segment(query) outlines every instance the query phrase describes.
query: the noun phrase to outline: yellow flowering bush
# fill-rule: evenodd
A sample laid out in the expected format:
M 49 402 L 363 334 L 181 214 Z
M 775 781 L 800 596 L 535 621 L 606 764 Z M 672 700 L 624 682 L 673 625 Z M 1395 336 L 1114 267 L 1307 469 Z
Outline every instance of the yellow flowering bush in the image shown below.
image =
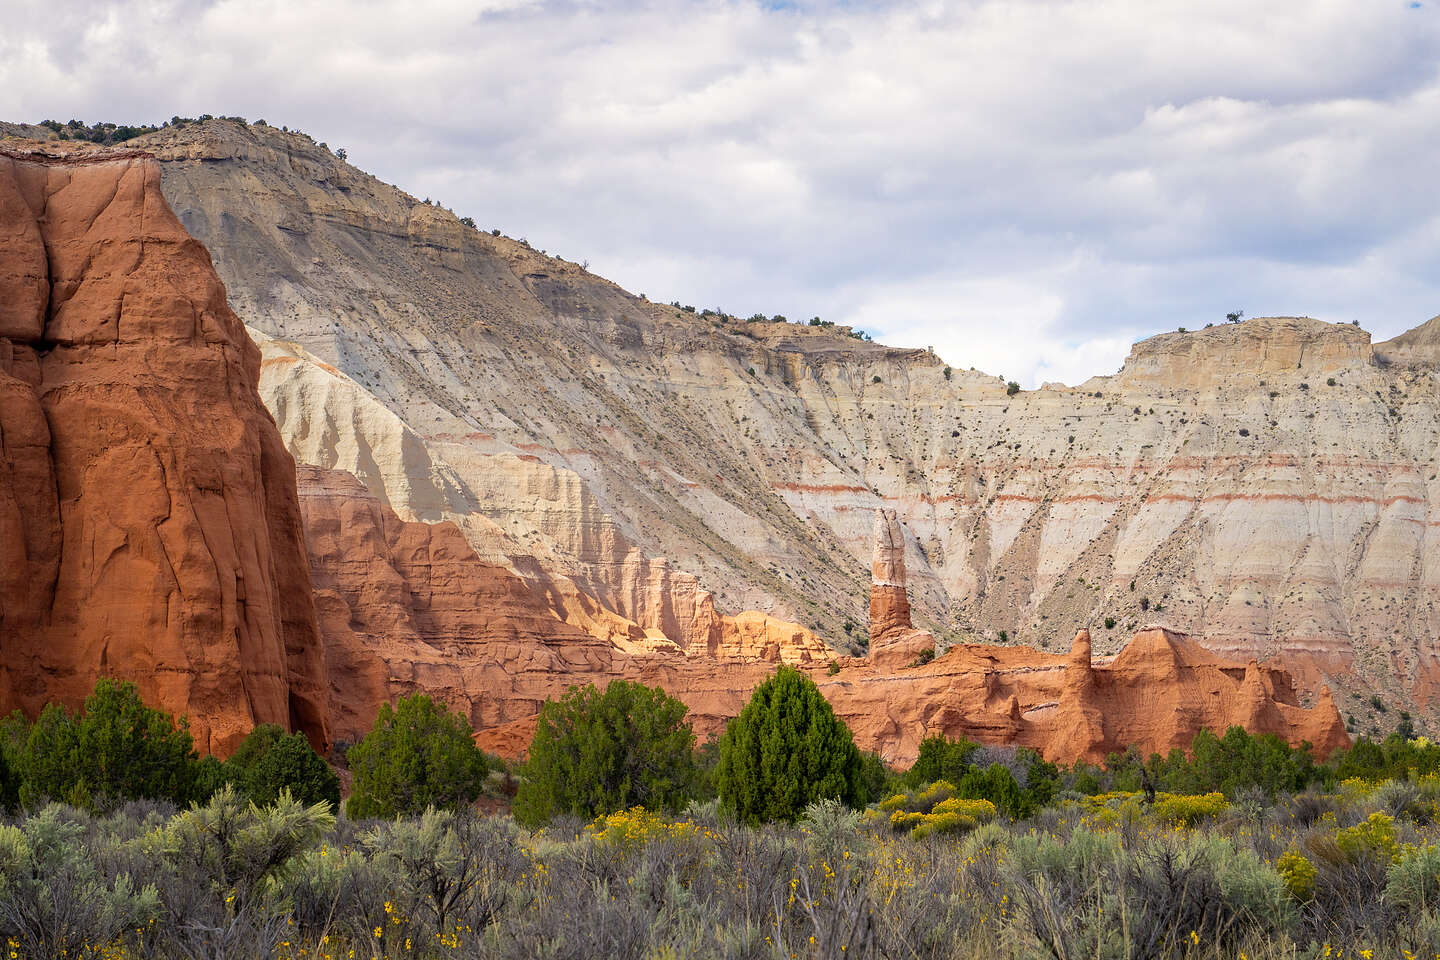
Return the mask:
M 932 815 L 951 814 L 970 817 L 979 822 L 983 823 L 993 820 L 997 812 L 996 806 L 991 801 L 983 799 L 967 799 L 952 797 L 935 805 L 931 812 Z
M 686 839 L 695 837 L 697 833 L 695 825 L 687 821 L 671 821 L 658 814 L 639 806 L 628 810 L 620 811 L 598 818 L 586 828 L 586 832 L 594 838 L 597 843 L 614 848 L 627 850 L 643 846 L 656 839 Z
M 1201 795 L 1185 795 L 1159 794 L 1152 808 L 1154 816 L 1159 820 L 1189 826 L 1201 820 L 1218 815 L 1228 809 L 1229 803 L 1220 792 L 1213 792 Z
M 1345 856 L 1353 860 L 1373 855 L 1392 864 L 1400 858 L 1401 848 L 1395 834 L 1393 818 L 1383 813 L 1377 812 L 1371 814 L 1366 820 L 1352 827 L 1337 830 L 1334 836 L 1335 844 Z
M 890 809 L 888 823 L 893 832 L 909 832 L 918 840 L 937 833 L 962 833 L 995 819 L 997 809 L 990 800 L 953 797 L 955 786 L 945 781 L 938 781 L 912 795 L 898 794 L 879 804 L 880 811 L 870 811 L 877 816 L 867 816 L 864 821 L 874 825 L 885 809 Z
M 919 790 L 915 798 L 918 805 L 928 810 L 933 808 L 936 804 L 953 797 L 956 789 L 955 785 L 945 780 L 939 780 Z
M 1298 902 L 1305 903 L 1313 899 L 1315 881 L 1319 872 L 1313 863 L 1298 851 L 1290 850 L 1283 854 L 1276 862 L 1275 867 L 1291 897 Z

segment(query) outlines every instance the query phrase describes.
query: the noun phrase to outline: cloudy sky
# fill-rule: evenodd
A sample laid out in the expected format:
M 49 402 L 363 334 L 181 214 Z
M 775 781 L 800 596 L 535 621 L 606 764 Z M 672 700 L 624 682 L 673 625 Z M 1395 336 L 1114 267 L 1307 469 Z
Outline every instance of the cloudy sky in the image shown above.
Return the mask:
M 157 122 L 173 115 L 232 114 L 302 128 L 382 178 L 592 269 L 656 300 L 857 324 L 887 343 L 934 347 L 947 361 L 1035 384 L 1113 371 L 1137 337 L 1221 319 L 1228 310 L 1358 321 L 1381 340 L 1440 313 L 1440 0 L 972 0 L 952 3 L 556 2 L 517 0 L 218 0 L 214 2 L 5 0 L 0 37 L 0 119 Z

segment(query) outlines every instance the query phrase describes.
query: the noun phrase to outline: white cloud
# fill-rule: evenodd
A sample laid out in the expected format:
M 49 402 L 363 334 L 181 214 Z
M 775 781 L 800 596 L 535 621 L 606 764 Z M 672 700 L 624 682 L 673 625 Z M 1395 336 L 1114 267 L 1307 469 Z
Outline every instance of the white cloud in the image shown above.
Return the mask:
M 1112 371 L 1134 337 L 1183 325 L 1200 326 L 1232 309 L 1354 318 L 1384 337 L 1440 312 L 1440 286 L 1433 269 L 1440 209 L 1428 168 L 1440 142 L 1440 12 L 1402 0 L 1172 3 L 1167 0 L 973 0 L 949 3 L 823 3 L 775 9 L 755 2 L 641 3 L 443 0 L 244 0 L 11 1 L 0 41 L 0 117 L 156 120 L 175 114 L 238 114 L 303 128 L 385 179 L 578 261 L 652 298 L 857 323 L 896 343 L 933 346 L 955 366 L 977 366 L 1030 384 Z

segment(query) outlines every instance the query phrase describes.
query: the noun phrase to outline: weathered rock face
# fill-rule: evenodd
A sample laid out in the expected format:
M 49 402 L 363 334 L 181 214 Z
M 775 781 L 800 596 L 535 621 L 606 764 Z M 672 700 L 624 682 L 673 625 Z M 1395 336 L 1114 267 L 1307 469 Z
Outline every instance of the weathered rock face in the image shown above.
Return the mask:
M 503 566 L 482 561 L 454 524 L 403 521 L 349 473 L 299 467 L 301 502 L 307 530 L 318 616 L 330 678 L 331 724 L 337 738 L 354 741 L 370 729 L 379 704 L 419 690 L 431 694 L 466 714 L 486 745 L 514 753 L 528 746 L 529 738 L 513 732 L 525 729 L 546 699 L 558 698 L 572 685 L 628 678 L 663 686 L 691 704 L 698 733 L 715 734 L 743 704 L 751 689 L 781 662 L 818 663 L 823 650 L 803 628 L 754 613 L 724 619 L 715 648 L 683 651 L 672 644 L 648 647 L 627 637 L 601 638 L 560 618 L 552 599 Z
M 1132 743 L 1149 752 L 1187 746 L 1201 727 L 1223 730 L 1232 723 L 1314 744 L 1322 755 L 1348 741 L 1327 693 L 1315 709 L 1301 708 L 1288 676 L 1279 670 L 1225 660 L 1164 629 L 1145 630 L 1110 664 L 1091 664 L 1088 632 L 1081 632 L 1069 657 L 1046 655 L 1027 648 L 960 644 L 928 662 L 917 661 L 918 650 L 935 650 L 936 638 L 926 630 L 898 630 L 866 660 L 845 657 L 833 676 L 826 661 L 807 655 L 802 636 L 779 632 L 759 614 L 737 617 L 738 640 L 727 640 L 720 651 L 625 648 L 562 621 L 545 598 L 504 567 L 480 560 L 454 525 L 401 521 L 357 480 L 345 473 L 302 467 L 299 474 L 338 737 L 352 739 L 366 732 L 380 701 L 421 689 L 468 715 L 483 747 L 513 756 L 527 749 L 538 707 L 573 685 L 630 679 L 661 687 L 685 702 L 699 737 L 716 736 L 782 658 L 808 670 L 863 746 L 900 765 L 914 761 L 920 740 L 931 734 L 1034 747 L 1053 761 L 1097 760 Z M 876 543 L 893 546 L 889 518 L 882 519 Z M 893 568 L 877 568 L 892 587 L 899 577 Z
M 232 312 L 206 251 L 175 218 L 160 191 L 160 167 L 147 156 L 57 157 L 0 154 L 0 709 L 36 711 L 49 700 L 77 706 L 102 673 L 135 681 L 148 702 L 190 718 L 200 748 L 226 753 L 259 721 L 303 729 L 319 746 L 326 743 L 324 671 L 317 638 L 292 462 L 255 390 L 261 356 Z
M 769 644 L 788 662 L 830 658 L 830 647 L 804 627 L 754 610 L 731 616 L 716 610 L 712 594 L 701 588 L 696 576 L 674 568 L 667 559 L 649 557 L 627 540 L 618 523 L 598 506 L 578 477 L 489 437 L 425 444 L 413 429 L 353 380 L 294 343 L 275 340 L 254 329 L 251 333 L 263 352 L 261 392 L 294 456 L 301 462 L 352 473 L 402 520 L 454 521 L 483 560 L 505 567 L 528 582 L 560 618 L 630 652 L 667 650 L 723 657 L 750 657 Z
M 1387 719 L 1368 710 L 1371 693 L 1426 708 L 1440 680 L 1440 538 L 1433 534 L 1440 493 L 1430 461 L 1440 438 L 1440 391 L 1433 328 L 1371 348 L 1362 330 L 1296 318 L 1265 318 L 1143 340 L 1119 375 L 1008 396 L 1002 379 L 945 365 L 930 353 L 865 344 L 831 328 L 708 319 L 632 296 L 582 269 L 507 238 L 465 228 L 450 214 L 360 173 L 301 136 L 217 120 L 145 138 L 161 159 L 164 189 L 184 220 L 211 248 L 241 315 L 269 335 L 300 344 L 409 427 L 418 446 L 382 457 L 309 461 L 353 470 L 404 518 L 455 520 L 481 555 L 519 570 L 527 557 L 566 576 L 595 605 L 686 647 L 710 635 L 694 615 L 708 589 L 718 610 L 759 609 L 842 643 L 844 623 L 865 621 L 873 511 L 892 508 L 909 534 L 905 554 L 913 622 L 948 640 L 1017 640 L 1059 651 L 1075 623 L 1094 623 L 1096 651 L 1112 655 L 1142 623 L 1156 619 L 1241 659 L 1283 656 L 1306 691 L 1331 677 L 1362 726 Z M 447 491 L 427 482 L 431 468 L 463 475 L 458 500 L 434 516 Z M 377 420 L 353 421 L 336 416 L 313 422 L 364 434 Z M 304 430 L 283 428 L 294 453 L 308 460 Z M 495 527 L 509 543 L 493 554 Z
M 882 508 L 875 511 L 873 558 L 869 615 L 871 647 L 879 646 L 912 629 L 907 589 L 904 536 L 895 511 Z

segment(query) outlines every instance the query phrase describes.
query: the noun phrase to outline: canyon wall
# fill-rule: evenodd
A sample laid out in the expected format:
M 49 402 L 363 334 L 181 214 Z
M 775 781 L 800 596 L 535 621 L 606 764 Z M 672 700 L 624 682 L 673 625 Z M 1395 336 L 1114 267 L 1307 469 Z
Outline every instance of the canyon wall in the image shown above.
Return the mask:
M 34 712 L 50 700 L 77 707 L 101 674 L 133 680 L 149 703 L 189 717 L 200 749 L 227 753 L 259 721 L 303 729 L 318 747 L 327 746 L 326 682 L 313 611 L 293 463 L 256 391 L 261 356 L 233 313 L 206 251 L 177 220 L 160 192 L 160 167 L 151 157 L 125 152 L 98 157 L 0 153 L 0 709 Z
M 511 754 L 523 751 L 539 705 L 574 684 L 627 678 L 662 687 L 687 702 L 698 734 L 713 737 L 782 661 L 809 671 L 864 747 L 904 765 L 929 733 L 1032 746 L 1054 760 L 1094 759 L 1129 744 L 1160 751 L 1187 744 L 1197 729 L 1241 723 L 1330 751 L 1347 739 L 1324 686 L 1308 710 L 1284 670 L 1221 657 L 1171 629 L 1144 629 L 1113 660 L 1093 657 L 1087 631 L 1066 655 L 944 637 L 912 621 L 911 592 L 936 590 L 938 569 L 904 505 L 866 510 L 860 497 L 801 518 L 780 500 L 742 503 L 769 516 L 766 536 L 805 531 L 836 556 L 870 555 L 868 656 L 838 656 L 808 628 L 764 612 L 720 613 L 698 577 L 637 545 L 656 515 L 679 528 L 690 510 L 710 517 L 705 549 L 796 594 L 824 593 L 819 573 L 723 547 L 748 526 L 715 491 L 675 469 L 686 454 L 630 463 L 661 481 L 617 490 L 621 462 L 585 472 L 583 451 L 557 465 L 533 444 L 493 433 L 436 431 L 418 407 L 382 402 L 384 387 L 317 357 L 303 344 L 264 336 L 263 358 L 230 308 L 204 248 L 187 234 L 160 194 L 160 165 L 144 154 L 75 148 L 62 154 L 12 152 L 0 159 L 0 454 L 0 705 L 35 711 L 49 699 L 75 705 L 103 673 L 135 680 L 149 703 L 189 716 L 203 750 L 225 753 L 258 721 L 304 729 L 319 746 L 364 735 L 379 704 L 419 689 L 468 714 L 485 746 Z M 455 269 L 446 218 L 433 212 L 414 218 L 405 238 Z M 683 488 L 697 500 L 648 513 L 609 512 L 615 504 Z M 833 347 L 822 333 L 805 347 L 821 368 L 847 350 L 883 356 L 880 347 Z M 773 469 L 804 469 L 804 450 L 780 458 L 765 439 L 746 438 Z M 795 483 L 790 495 L 835 496 L 837 483 Z M 817 435 L 847 421 L 843 409 L 823 421 L 798 414 Z M 1139 362 L 1125 376 L 1144 381 L 1153 365 Z M 803 541 L 778 547 L 796 556 L 811 548 Z M 258 381 L 280 425 L 261 406 Z M 297 473 L 284 444 L 305 461 Z M 617 430 L 611 440 L 641 453 Z
M 478 558 L 454 525 L 402 521 L 349 473 L 301 467 L 300 480 L 321 627 L 332 685 L 333 727 L 341 740 L 355 740 L 367 730 L 378 703 L 421 690 L 467 715 L 485 749 L 520 757 L 528 747 L 539 707 L 574 685 L 626 679 L 661 687 L 687 704 L 691 723 L 701 741 L 718 735 L 781 661 L 782 638 L 719 658 L 705 651 L 623 650 L 563 621 L 513 573 Z M 852 730 L 859 745 L 902 767 L 914 761 L 922 738 L 933 734 L 1032 747 L 1053 761 L 1097 760 L 1133 744 L 1147 753 L 1187 747 L 1197 731 L 1240 724 L 1256 733 L 1275 733 L 1296 744 L 1310 742 L 1321 757 L 1349 742 L 1341 719 L 1324 687 L 1314 708 L 1301 707 L 1291 679 L 1282 669 L 1222 659 L 1187 638 L 1157 627 L 1140 632 L 1112 661 L 1092 660 L 1088 632 L 1079 634 L 1068 657 L 1023 648 L 959 643 L 936 655 L 936 638 L 927 631 L 901 627 L 893 621 L 868 656 L 824 661 L 795 657 Z M 889 566 L 875 579 L 876 596 L 904 599 L 905 568 Z M 877 514 L 875 556 L 886 556 L 893 517 Z
M 357 397 L 403 422 L 410 435 L 383 457 L 371 435 L 381 423 L 349 400 L 306 401 L 304 418 L 282 413 L 302 388 L 278 374 L 266 395 L 297 458 L 351 470 L 402 518 L 454 520 L 477 552 L 543 587 L 541 571 L 559 571 L 591 603 L 683 648 L 711 640 L 713 617 L 751 608 L 796 624 L 852 653 L 861 650 L 870 595 L 871 525 L 876 508 L 894 510 L 904 544 L 912 622 L 951 642 L 1027 643 L 1061 654 L 1082 625 L 1105 656 L 1148 622 L 1203 638 L 1206 645 L 1235 658 L 1283 659 L 1307 698 L 1329 679 L 1358 730 L 1382 730 L 1398 713 L 1372 709 L 1372 695 L 1435 721 L 1440 571 L 1435 456 L 1440 430 L 1433 323 L 1385 345 L 1350 327 L 1279 316 L 1162 335 L 1138 343 L 1119 374 L 1010 394 L 1002 378 L 948 365 L 927 351 L 886 348 L 829 328 L 705 316 L 629 294 L 576 264 L 480 229 L 349 166 L 301 135 L 217 119 L 144 137 L 161 162 L 163 189 L 184 222 L 211 248 L 239 313 L 257 329 L 342 374 Z

